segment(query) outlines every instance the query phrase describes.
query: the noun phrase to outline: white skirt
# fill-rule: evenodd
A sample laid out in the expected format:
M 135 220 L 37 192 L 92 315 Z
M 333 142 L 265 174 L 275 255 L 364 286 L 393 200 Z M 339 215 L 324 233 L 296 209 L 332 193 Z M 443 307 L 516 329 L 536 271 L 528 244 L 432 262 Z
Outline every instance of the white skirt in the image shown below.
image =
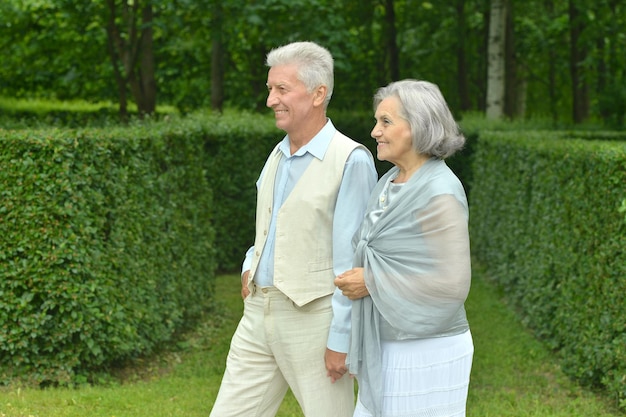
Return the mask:
M 474 348 L 470 330 L 462 334 L 449 337 L 396 341 L 381 341 L 382 355 L 382 372 L 384 380 L 383 417 L 465 417 L 466 405 L 470 375 Z M 371 413 L 361 404 L 359 392 L 354 417 L 373 417 Z

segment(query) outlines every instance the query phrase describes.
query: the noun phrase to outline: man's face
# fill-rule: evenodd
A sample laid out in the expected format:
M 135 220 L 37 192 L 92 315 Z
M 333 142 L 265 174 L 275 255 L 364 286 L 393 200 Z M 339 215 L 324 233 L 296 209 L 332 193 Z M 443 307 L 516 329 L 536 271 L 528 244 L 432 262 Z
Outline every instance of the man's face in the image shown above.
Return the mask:
M 303 127 L 306 123 L 314 107 L 314 93 L 309 93 L 303 82 L 298 79 L 297 74 L 297 66 L 293 65 L 282 65 L 269 68 L 267 83 L 268 91 L 268 97 L 266 103 L 268 107 L 272 108 L 275 114 L 276 126 L 288 133 L 295 132 Z

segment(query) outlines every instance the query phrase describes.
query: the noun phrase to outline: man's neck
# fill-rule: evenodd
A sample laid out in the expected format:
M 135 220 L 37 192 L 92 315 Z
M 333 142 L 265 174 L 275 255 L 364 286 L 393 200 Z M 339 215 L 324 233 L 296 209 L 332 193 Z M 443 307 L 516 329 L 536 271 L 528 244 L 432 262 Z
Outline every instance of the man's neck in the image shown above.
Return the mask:
M 327 122 L 327 118 L 325 114 L 316 120 L 315 120 L 310 123 L 303 129 L 301 129 L 294 133 L 288 132 L 289 139 L 290 143 L 290 149 L 292 156 L 299 149 L 309 143 L 323 128 Z

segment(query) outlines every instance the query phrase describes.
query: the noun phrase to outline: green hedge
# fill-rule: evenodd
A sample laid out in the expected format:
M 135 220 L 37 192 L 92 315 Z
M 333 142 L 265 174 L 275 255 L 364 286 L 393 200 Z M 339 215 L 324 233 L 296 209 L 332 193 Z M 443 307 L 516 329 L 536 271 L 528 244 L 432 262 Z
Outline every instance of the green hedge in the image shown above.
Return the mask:
M 210 299 L 215 266 L 211 220 L 212 198 L 203 158 L 204 132 L 194 124 L 181 122 L 174 124 L 149 124 L 103 130 L 50 129 L 35 131 L 0 131 L 0 383 L 26 374 L 32 383 L 75 383 L 118 361 L 152 352 L 199 316 Z
M 564 371 L 588 386 L 603 386 L 622 400 L 622 406 L 626 406 L 626 252 L 626 143 L 618 141 L 592 141 L 567 138 L 567 132 L 482 132 L 475 147 L 472 168 L 472 191 L 470 196 L 472 252 L 487 267 L 490 273 L 504 288 L 509 299 L 519 310 L 526 324 L 553 348 L 559 351 Z

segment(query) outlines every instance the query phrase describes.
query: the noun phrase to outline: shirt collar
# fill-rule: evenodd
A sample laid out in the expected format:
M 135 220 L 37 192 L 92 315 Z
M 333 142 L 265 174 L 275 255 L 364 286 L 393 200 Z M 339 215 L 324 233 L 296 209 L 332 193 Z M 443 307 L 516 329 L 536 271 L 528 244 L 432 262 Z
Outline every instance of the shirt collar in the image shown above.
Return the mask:
M 298 150 L 293 156 L 301 156 L 308 152 L 313 156 L 321 160 L 322 160 L 335 133 L 336 133 L 336 129 L 330 119 L 327 119 L 327 122 L 321 130 L 314 136 L 312 140 Z M 289 138 L 287 134 L 280 144 L 279 149 L 286 157 L 291 157 L 290 150 Z

